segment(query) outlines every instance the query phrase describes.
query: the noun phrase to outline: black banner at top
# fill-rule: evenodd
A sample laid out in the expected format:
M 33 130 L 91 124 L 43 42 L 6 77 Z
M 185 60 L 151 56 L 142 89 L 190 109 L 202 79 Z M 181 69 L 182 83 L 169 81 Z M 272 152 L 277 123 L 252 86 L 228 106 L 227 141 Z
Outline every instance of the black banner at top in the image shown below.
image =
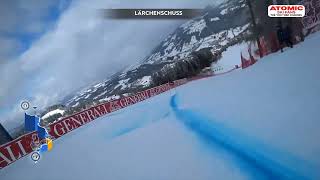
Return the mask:
M 202 14 L 203 10 L 201 9 L 104 9 L 103 11 L 103 15 L 105 18 L 116 19 L 189 19 L 193 18 Z

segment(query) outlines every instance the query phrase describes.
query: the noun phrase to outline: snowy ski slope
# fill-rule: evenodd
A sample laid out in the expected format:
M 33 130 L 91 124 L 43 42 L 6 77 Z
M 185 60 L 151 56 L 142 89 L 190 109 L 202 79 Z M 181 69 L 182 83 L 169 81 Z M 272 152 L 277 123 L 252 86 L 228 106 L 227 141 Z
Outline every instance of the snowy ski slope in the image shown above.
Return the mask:
M 319 69 L 320 32 L 307 38 L 305 42 L 295 46 L 294 49 L 286 49 L 284 53 L 276 53 L 262 59 L 253 66 L 246 69 L 219 76 L 192 82 L 165 93 L 129 107 L 110 114 L 76 130 L 55 141 L 53 151 L 44 154 L 42 159 L 35 165 L 28 156 L 1 170 L 0 175 L 0 180 L 36 180 L 44 179 L 48 180 L 73 179 L 81 180 L 96 179 L 125 180 L 129 179 L 140 180 L 148 180 L 153 179 L 166 180 L 170 179 L 179 180 L 246 179 L 319 179 L 320 159 L 320 120 L 319 116 L 320 98 L 320 73 Z M 233 49 L 230 53 L 241 54 Z

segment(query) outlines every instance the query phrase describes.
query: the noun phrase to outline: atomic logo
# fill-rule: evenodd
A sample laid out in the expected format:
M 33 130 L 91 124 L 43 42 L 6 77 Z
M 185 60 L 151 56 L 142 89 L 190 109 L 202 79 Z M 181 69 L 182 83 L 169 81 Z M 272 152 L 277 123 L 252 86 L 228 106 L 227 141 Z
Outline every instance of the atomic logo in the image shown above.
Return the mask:
M 302 5 L 270 5 L 268 8 L 268 16 L 271 17 L 304 17 L 305 15 L 305 7 Z

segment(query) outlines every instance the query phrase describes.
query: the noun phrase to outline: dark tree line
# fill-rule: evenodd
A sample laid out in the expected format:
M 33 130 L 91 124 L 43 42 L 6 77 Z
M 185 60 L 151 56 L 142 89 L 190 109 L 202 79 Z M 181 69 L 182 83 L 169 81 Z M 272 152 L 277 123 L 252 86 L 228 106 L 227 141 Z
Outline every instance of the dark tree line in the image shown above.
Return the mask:
M 274 3 L 279 4 L 296 4 L 300 1 L 298 0 L 275 0 L 277 1 L 271 0 L 246 0 L 247 4 L 251 3 L 254 17 L 256 23 L 256 27 L 252 26 L 252 30 L 253 34 L 252 38 L 264 36 L 265 38 L 266 43 L 270 46 L 271 46 L 273 39 L 272 34 L 276 33 L 277 27 L 281 27 L 283 28 L 289 26 L 291 29 L 293 33 L 293 38 L 296 36 L 301 37 L 299 38 L 304 39 L 302 32 L 301 19 L 302 18 L 272 18 L 268 16 L 268 6 L 274 4 Z
M 193 52 L 188 56 L 186 58 L 182 59 L 170 64 L 168 64 L 161 68 L 160 71 L 156 72 L 152 74 L 152 82 L 154 86 L 157 86 L 170 82 L 180 79 L 193 77 L 199 74 L 204 68 L 209 67 L 210 67 L 212 63 L 217 61 L 220 57 L 220 54 L 214 54 L 209 50 L 211 49 L 205 48 L 207 49 L 202 49 L 198 51 Z

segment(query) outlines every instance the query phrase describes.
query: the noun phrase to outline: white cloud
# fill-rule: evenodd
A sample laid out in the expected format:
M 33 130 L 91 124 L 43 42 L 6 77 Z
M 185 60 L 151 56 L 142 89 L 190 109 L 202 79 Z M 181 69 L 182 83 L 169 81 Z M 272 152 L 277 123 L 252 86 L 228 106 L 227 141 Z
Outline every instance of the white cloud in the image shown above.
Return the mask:
M 29 100 L 38 107 L 46 106 L 55 103 L 58 99 L 79 88 L 93 81 L 104 79 L 121 69 L 142 59 L 162 40 L 182 22 L 177 20 L 107 20 L 97 16 L 98 9 L 105 8 L 202 8 L 213 1 L 205 0 L 184 1 L 180 0 L 167 0 L 159 2 L 139 0 L 134 2 L 127 0 L 123 2 L 112 0 L 107 1 L 99 0 L 86 1 L 84 0 L 79 0 L 72 3 L 69 9 L 65 11 L 53 29 L 49 31 L 36 42 L 34 42 L 31 48 L 19 57 L 16 61 L 6 64 L 2 70 L 0 66 L 0 81 L 4 83 L 5 88 L 0 91 L 0 97 L 4 98 L 0 104 L 10 108 L 18 106 L 22 98 L 28 97 Z M 32 30 L 38 31 L 38 27 L 31 27 Z M 30 9 L 27 3 L 23 8 Z
M 27 0 L 29 1 L 21 0 L 5 0 L 0 2 L 0 55 L 0 63 L 5 63 L 2 61 L 8 61 L 8 59 L 15 58 L 21 53 L 21 51 L 27 47 L 31 37 L 39 36 L 46 31 L 54 19 L 55 18 L 51 17 L 54 13 L 59 11 L 60 7 L 59 2 L 65 2 L 65 0 L 54 1 L 50 0 Z M 6 41 L 2 40 L 5 39 Z

